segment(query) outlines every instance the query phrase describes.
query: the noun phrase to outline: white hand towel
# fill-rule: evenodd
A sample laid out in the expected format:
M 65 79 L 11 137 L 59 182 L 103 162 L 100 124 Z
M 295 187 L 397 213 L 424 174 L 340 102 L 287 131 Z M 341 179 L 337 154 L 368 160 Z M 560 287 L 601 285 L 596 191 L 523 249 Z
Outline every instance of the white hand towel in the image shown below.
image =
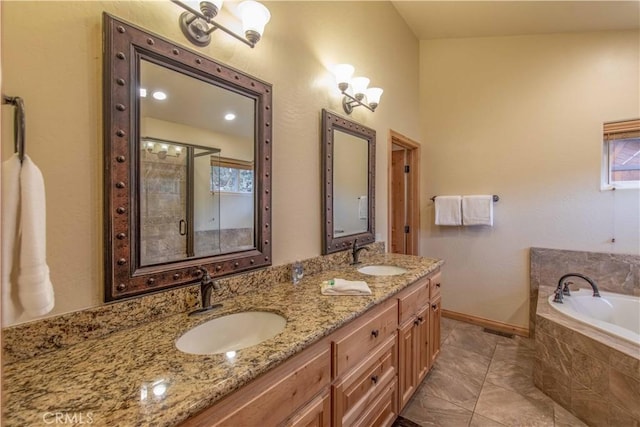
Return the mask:
M 435 199 L 435 224 L 443 226 L 457 226 L 462 225 L 461 196 L 437 196 Z
M 20 226 L 21 230 L 18 281 L 19 296 L 20 302 L 28 315 L 33 316 L 41 316 L 52 310 L 54 306 L 54 299 L 53 288 L 49 275 L 49 269 L 46 263 L 46 211 L 44 181 L 41 172 L 28 156 L 24 156 L 20 177 Z
M 17 289 L 12 288 L 11 278 L 13 270 L 13 265 L 14 257 L 18 240 L 18 218 L 20 195 L 20 171 L 21 165 L 17 154 L 15 154 L 2 164 L 2 255 L 1 266 L 2 274 L 1 278 L 2 294 L 2 325 L 6 326 L 20 315 L 22 311 L 17 296 Z
M 366 282 L 362 281 L 352 281 L 336 278 L 333 285 L 325 284 L 321 284 L 321 293 L 324 295 L 371 295 L 371 291 Z
M 471 196 L 463 196 L 462 201 L 462 207 L 463 223 L 465 226 L 478 225 L 484 225 L 493 226 L 493 195 L 473 195 Z

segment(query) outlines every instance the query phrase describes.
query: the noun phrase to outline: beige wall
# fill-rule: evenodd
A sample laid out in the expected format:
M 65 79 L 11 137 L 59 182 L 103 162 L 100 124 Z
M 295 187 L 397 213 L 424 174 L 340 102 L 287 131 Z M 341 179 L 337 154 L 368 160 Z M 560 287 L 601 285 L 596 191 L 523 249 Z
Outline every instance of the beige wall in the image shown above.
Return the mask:
M 273 260 L 276 265 L 320 254 L 320 112 L 323 107 L 341 113 L 341 101 L 328 67 L 339 62 L 351 62 L 359 73 L 371 77 L 372 83 L 385 89 L 380 106 L 374 114 L 359 108 L 352 116 L 355 120 L 375 129 L 378 135 L 376 193 L 377 202 L 376 227 L 379 233 L 386 228 L 386 139 L 390 128 L 418 139 L 418 42 L 389 2 L 267 2 L 273 16 L 262 40 L 254 50 L 223 34 L 214 34 L 212 45 L 198 50 L 216 59 L 272 83 L 274 91 L 273 198 Z M 26 103 L 28 152 L 43 172 L 47 193 L 47 240 L 48 260 L 56 295 L 56 306 L 51 315 L 102 304 L 103 282 L 102 222 L 101 13 L 105 11 L 188 46 L 177 24 L 179 8 L 170 2 L 126 1 L 117 2 L 75 1 L 71 2 L 2 2 L 2 55 L 3 93 L 24 97 Z M 11 110 L 3 107 L 2 158 L 11 153 Z M 376 31 L 356 31 L 354 17 L 368 28 Z
M 638 253 L 640 246 L 640 198 L 638 190 L 600 191 L 603 122 L 640 117 L 640 39 L 637 32 L 603 32 L 595 33 L 421 41 L 420 46 L 420 116 L 423 147 L 423 188 L 427 195 L 422 200 L 422 229 L 420 254 L 446 259 L 446 277 L 443 289 L 443 308 L 524 327 L 528 326 L 528 248 L 533 246 L 605 252 Z M 433 226 L 433 207 L 427 197 L 440 194 L 498 194 L 501 199 L 495 206 L 495 226 L 491 228 L 448 228 Z

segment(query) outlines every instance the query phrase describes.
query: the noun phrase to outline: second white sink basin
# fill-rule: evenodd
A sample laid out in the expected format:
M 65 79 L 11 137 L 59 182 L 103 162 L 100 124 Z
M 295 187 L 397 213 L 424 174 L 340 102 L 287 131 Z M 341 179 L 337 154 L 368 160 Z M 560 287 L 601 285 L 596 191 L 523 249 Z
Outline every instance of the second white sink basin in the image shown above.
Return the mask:
M 360 267 L 357 271 L 364 274 L 376 276 L 390 276 L 403 274 L 407 272 L 408 270 L 404 268 L 396 266 L 386 265 L 369 265 L 371 266 Z
M 286 319 L 278 314 L 267 312 L 241 312 L 216 318 L 197 326 L 183 334 L 175 343 L 176 347 L 182 352 L 201 355 L 216 354 L 239 350 L 258 344 L 275 336 L 284 330 L 286 323 Z

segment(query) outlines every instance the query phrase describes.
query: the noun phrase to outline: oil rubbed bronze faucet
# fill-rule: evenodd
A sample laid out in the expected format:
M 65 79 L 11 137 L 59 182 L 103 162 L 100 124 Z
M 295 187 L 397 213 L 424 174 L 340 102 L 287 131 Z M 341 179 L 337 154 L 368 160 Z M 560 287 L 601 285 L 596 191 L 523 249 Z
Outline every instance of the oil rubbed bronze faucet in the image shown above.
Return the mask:
M 364 246 L 360 247 L 357 246 L 357 238 L 353 241 L 352 252 L 353 261 L 350 265 L 356 265 L 360 263 L 358 259 L 359 257 L 359 253 L 363 250 L 368 250 L 370 249 Z
M 211 296 L 213 290 L 218 290 L 221 288 L 220 284 L 212 279 L 209 273 L 206 269 L 202 267 L 198 267 L 198 270 L 201 275 L 200 284 L 201 308 L 196 310 L 189 313 L 189 315 L 193 315 L 209 311 L 217 308 L 222 307 L 222 304 L 211 304 Z
M 562 276 L 559 280 L 556 290 L 554 294 L 554 298 L 553 302 L 558 303 L 563 303 L 563 295 L 570 296 L 569 285 L 574 282 L 565 282 L 565 279 L 572 277 L 576 277 L 581 278 L 589 283 L 593 291 L 593 297 L 600 297 L 600 293 L 596 284 L 593 280 L 586 276 L 578 273 L 570 273 Z

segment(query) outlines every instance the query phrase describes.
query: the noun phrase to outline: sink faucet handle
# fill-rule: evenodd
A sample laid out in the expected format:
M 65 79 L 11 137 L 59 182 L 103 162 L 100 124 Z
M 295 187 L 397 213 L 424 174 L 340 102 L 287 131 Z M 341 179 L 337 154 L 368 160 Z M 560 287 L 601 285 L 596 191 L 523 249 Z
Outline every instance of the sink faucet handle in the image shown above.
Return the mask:
M 563 285 L 562 293 L 567 296 L 570 296 L 570 288 L 569 286 L 574 284 L 574 282 L 569 281 L 565 281 Z

